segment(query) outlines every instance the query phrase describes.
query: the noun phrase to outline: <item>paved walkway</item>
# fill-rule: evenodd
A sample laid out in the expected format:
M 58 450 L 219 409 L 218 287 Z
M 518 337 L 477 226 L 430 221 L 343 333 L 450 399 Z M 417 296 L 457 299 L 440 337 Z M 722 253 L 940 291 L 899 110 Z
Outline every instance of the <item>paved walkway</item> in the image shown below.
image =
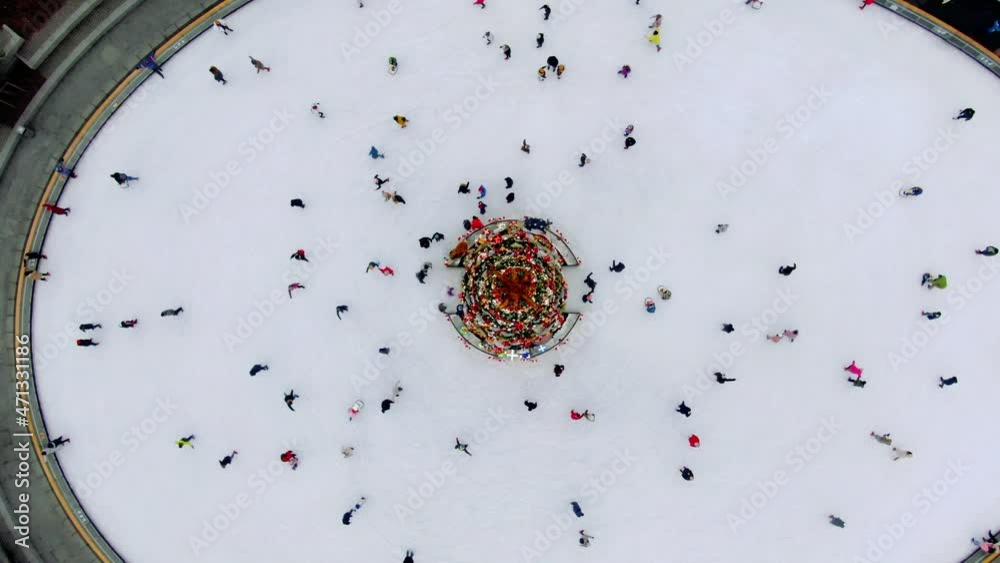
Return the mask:
M 77 131 L 104 96 L 146 54 L 217 0 L 145 0 L 97 42 L 64 79 L 59 89 L 46 101 L 33 124 L 36 136 L 22 140 L 5 170 L 0 171 L 0 259 L 0 367 L 3 371 L 0 381 L 4 386 L 0 396 L 0 494 L 4 504 L 0 518 L 0 544 L 10 561 L 34 563 L 40 561 L 87 563 L 98 561 L 70 523 L 43 475 L 38 461 L 31 454 L 30 489 L 15 489 L 17 462 L 13 434 L 25 430 L 15 425 L 14 363 L 12 355 L 15 293 L 20 257 L 31 220 L 55 162 Z M 18 493 L 30 492 L 30 549 L 26 550 L 14 544 L 9 532 Z

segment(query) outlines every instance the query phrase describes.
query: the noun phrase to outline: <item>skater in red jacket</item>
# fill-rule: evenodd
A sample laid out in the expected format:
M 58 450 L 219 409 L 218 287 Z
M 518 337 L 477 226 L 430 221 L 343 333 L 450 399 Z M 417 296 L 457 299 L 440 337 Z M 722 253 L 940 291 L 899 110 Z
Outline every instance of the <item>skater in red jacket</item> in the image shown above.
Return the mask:
M 292 298 L 292 294 L 295 289 L 305 289 L 305 285 L 295 282 L 297 283 L 293 283 L 288 286 L 288 294 L 290 299 Z
M 379 272 L 383 274 L 385 276 L 394 276 L 394 270 L 390 267 L 387 266 L 385 267 L 378 268 Z
M 308 262 L 309 261 L 306 257 L 305 251 L 303 249 L 299 249 L 289 257 L 291 259 Z
M 860 9 L 862 10 L 866 7 L 874 3 L 875 0 L 863 0 L 862 5 L 861 3 Z
M 688 438 L 689 444 L 692 448 L 696 448 L 700 447 L 701 443 L 699 437 L 693 434 Z
M 44 204 L 43 207 L 48 211 L 56 215 L 68 215 L 72 209 L 69 208 L 63 208 L 55 205 L 49 204 Z
M 298 460 L 296 455 L 293 451 L 289 450 L 280 455 L 280 459 L 281 461 L 290 465 L 293 470 L 297 469 L 298 464 Z

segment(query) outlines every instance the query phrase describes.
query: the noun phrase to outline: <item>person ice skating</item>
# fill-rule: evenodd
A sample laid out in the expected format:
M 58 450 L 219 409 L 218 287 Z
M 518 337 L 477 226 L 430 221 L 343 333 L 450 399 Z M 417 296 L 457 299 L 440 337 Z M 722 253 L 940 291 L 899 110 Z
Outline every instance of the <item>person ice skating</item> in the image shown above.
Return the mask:
M 576 501 L 572 501 L 571 506 L 575 516 L 578 518 L 583 518 L 584 514 L 578 502 Z
M 486 7 L 485 0 L 475 0 L 473 4 L 474 5 L 479 5 L 483 10 Z
M 661 44 L 660 46 L 661 38 L 659 29 L 655 29 L 652 34 L 647 36 L 647 40 L 656 47 L 657 52 L 661 52 Z
M 694 478 L 694 474 L 692 470 L 685 466 L 680 471 L 682 478 L 687 481 L 692 481 Z
M 378 269 L 378 270 L 382 275 L 387 277 L 392 276 L 394 276 L 394 271 L 391 267 L 387 266 L 386 266 Z
M 655 313 L 656 309 L 655 303 L 653 299 L 647 297 L 644 301 L 644 306 L 648 314 L 649 313 Z
M 481 201 L 478 203 L 478 207 L 480 215 L 484 215 L 486 214 L 487 206 L 488 205 Z
M 913 453 L 910 451 L 903 450 L 893 447 L 892 450 L 895 455 L 892 461 L 897 461 L 901 459 L 908 459 L 913 457 Z
M 592 279 L 593 272 L 589 272 L 584 281 L 585 285 L 592 290 L 596 289 L 597 282 Z
M 526 143 L 526 139 L 525 138 L 522 142 L 522 146 L 520 148 L 521 151 L 530 154 L 530 146 Z
M 491 32 L 490 31 L 486 31 L 486 32 L 483 36 L 483 37 L 486 41 L 486 45 L 488 46 L 492 45 L 493 36 Z
M 863 372 L 863 369 L 857 366 L 856 361 L 852 360 L 851 364 L 843 368 L 843 370 L 849 372 L 854 375 L 860 378 Z
M 366 500 L 365 497 L 361 497 L 361 499 L 354 506 L 354 507 L 344 514 L 342 518 L 342 523 L 349 526 L 354 515 L 363 505 Z
M 759 9 L 761 8 L 763 4 L 763 0 L 746 0 L 744 5 L 748 5 L 751 7 L 755 9 Z
M 344 458 L 348 458 L 352 456 L 353 456 L 354 451 L 354 447 L 346 446 L 341 449 L 341 452 Z
M 226 85 L 227 81 L 224 77 L 224 75 L 221 70 L 214 66 L 211 66 L 209 70 L 213 77 L 215 81 L 221 83 L 222 85 Z
M 405 116 L 399 115 L 394 115 L 393 120 L 402 128 L 407 128 L 409 121 Z
M 234 450 L 229 454 L 224 457 L 219 461 L 221 468 L 225 468 L 229 466 L 235 459 L 239 451 Z
M 560 364 L 555 364 L 553 370 L 555 377 L 559 377 L 563 374 L 565 370 L 565 366 Z
M 477 199 L 482 199 L 486 197 L 487 193 L 487 192 L 486 188 L 482 185 L 480 185 L 477 191 L 478 195 L 477 194 Z
M 269 371 L 269 365 L 255 364 L 249 371 L 249 375 L 253 377 L 260 373 L 264 371 Z
M 691 416 L 692 410 L 682 401 L 675 411 L 685 416 L 686 418 Z
M 695 448 L 699 448 L 701 444 L 700 439 L 697 435 L 693 434 L 688 438 L 689 445 L 690 447 Z
M 515 195 L 512 191 L 511 193 L 506 194 L 505 199 L 508 204 L 513 202 L 515 199 Z
M 407 550 L 404 558 L 403 563 L 415 563 L 413 556 L 414 554 L 412 550 Z
M 939 388 L 943 388 L 945 386 L 950 386 L 958 383 L 958 379 L 956 376 L 954 376 L 947 378 L 939 378 L 940 381 Z
M 500 49 L 504 55 L 504 60 L 509 60 L 511 57 L 511 50 L 509 46 L 505 44 L 500 47 Z
M 372 159 L 376 159 L 380 158 L 384 159 L 385 155 L 379 152 L 377 148 L 375 146 L 371 146 L 369 153 L 369 155 Z
M 349 311 L 349 307 L 346 305 L 340 305 L 336 306 L 336 315 L 338 319 L 338 320 L 342 320 L 341 314 Z
M 627 125 L 624 131 L 624 135 L 623 136 L 627 138 L 631 136 L 635 128 L 634 125 L 630 124 L 628 125 Z
M 471 222 L 470 220 L 470 225 L 469 230 L 475 230 L 480 229 L 485 226 L 479 218 L 480 217 L 473 216 Z
M 735 329 L 733 325 L 729 323 L 726 323 L 722 325 L 722 331 L 728 334 L 731 334 Z
M 299 261 L 309 262 L 306 256 L 304 249 L 298 249 L 290 256 L 290 260 L 291 259 Z
M 919 196 L 923 193 L 923 189 L 919 186 L 915 186 L 908 189 L 904 189 L 899 192 L 902 197 L 914 197 Z
M 558 58 L 554 56 L 548 56 L 546 62 L 549 69 L 554 71 L 558 68 L 559 62 Z
M 792 266 L 783 266 L 779 268 L 779 274 L 787 277 L 793 273 L 797 268 L 797 264 L 793 264 Z
M 582 296 L 582 301 L 585 303 L 593 303 L 594 291 L 595 290 L 592 290 Z
M 543 46 L 544 42 L 544 33 L 539 33 L 536 37 L 536 48 L 539 48 Z
M 302 199 L 298 198 L 295 198 L 290 200 L 290 206 L 305 209 L 305 205 Z
M 715 229 L 716 234 L 721 234 L 725 233 L 728 229 L 729 228 L 729 224 L 718 224 L 716 230 Z
M 284 401 L 286 405 L 290 410 L 294 412 L 295 410 L 293 407 L 294 402 L 299 396 L 295 394 L 294 390 L 290 390 L 289 392 L 284 394 Z
M 996 256 L 1000 251 L 997 247 L 993 246 L 988 246 L 982 250 L 975 250 L 975 254 L 989 257 Z
M 189 435 L 191 436 L 182 437 L 175 441 L 178 448 L 181 449 L 184 447 L 189 447 L 193 449 L 194 447 L 192 442 L 195 438 L 195 435 Z
M 845 528 L 845 521 L 840 518 L 833 515 L 829 515 L 830 524 L 837 527 L 841 528 Z
M 431 267 L 431 262 L 425 262 L 422 269 L 416 273 L 417 280 L 418 278 L 419 283 L 424 284 L 427 276 Z
M 626 137 L 624 146 L 625 150 L 629 150 L 628 149 L 636 144 L 636 141 L 633 137 L 629 136 L 630 137 Z
M 25 253 L 23 262 L 26 267 L 31 260 L 36 260 L 36 266 L 41 259 L 47 259 L 46 255 L 40 252 L 36 251 L 32 251 Z
M 137 177 L 128 176 L 126 173 L 116 172 L 110 175 L 118 184 L 119 186 L 127 188 L 130 187 L 130 182 L 139 180 L 139 178 Z
M 922 285 L 926 286 L 929 290 L 934 288 L 943 289 L 947 288 L 947 277 L 943 275 L 932 276 L 932 274 L 924 273 L 922 280 Z
M 617 73 L 617 74 L 621 75 L 626 80 L 632 71 L 630 65 L 623 65 Z
M 941 312 L 937 311 L 933 312 L 921 311 L 921 315 L 925 317 L 928 320 L 935 320 L 941 317 Z
M 1000 19 L 996 20 L 995 20 L 991 27 L 987 30 L 987 33 L 993 33 L 1000 32 Z
M 658 29 L 661 27 L 663 18 L 661 14 L 657 14 L 651 18 L 654 21 L 647 27 L 650 29 Z
M 418 243 L 420 247 L 425 249 L 429 248 L 431 244 L 431 241 L 430 237 L 424 237 L 418 238 Z
M 27 270 L 25 273 L 25 277 L 32 282 L 36 282 L 47 281 L 50 274 L 49 272 L 41 272 L 37 270 Z
M 585 533 L 585 530 L 580 530 L 579 532 L 580 536 L 579 541 L 579 545 L 582 547 L 589 547 L 592 539 L 596 539 L 594 537 Z
M 540 81 L 544 81 L 547 77 L 547 72 L 546 67 L 543 66 L 538 68 L 537 74 L 539 82 Z
M 378 349 L 378 353 L 385 355 L 389 355 L 391 351 L 389 347 L 381 347 Z
M 505 189 L 512 189 L 514 184 L 513 178 L 509 177 L 505 177 L 504 179 L 505 185 Z
M 672 296 L 672 292 L 664 286 L 658 286 L 657 291 L 660 296 L 661 300 L 665 301 L 670 300 Z
M 862 2 L 859 9 L 863 10 L 866 7 L 873 4 L 875 0 L 862 0 Z
M 149 53 L 136 65 L 135 69 L 139 69 L 146 68 L 159 75 L 160 77 L 165 79 L 165 76 L 162 71 L 162 67 L 157 63 L 154 50 Z
M 90 347 L 97 346 L 100 344 L 92 339 L 79 339 L 75 341 L 78 347 Z
M 561 79 L 561 77 L 565 71 L 566 69 L 565 65 L 561 64 L 559 65 L 558 65 L 556 69 L 556 73 L 557 79 Z
M 311 113 L 312 113 L 320 118 L 325 118 L 324 112 L 320 110 L 320 102 L 315 102 L 310 109 Z
M 461 443 L 457 437 L 456 440 L 456 444 L 454 448 L 455 449 L 462 452 L 468 454 L 466 455 L 472 456 L 471 452 L 468 451 L 468 445 Z
M 394 401 L 390 399 L 384 399 L 381 403 L 381 411 L 383 414 L 389 410 L 394 403 Z
M 71 208 L 64 208 L 51 204 L 44 204 L 43 208 L 55 215 L 66 216 L 71 212 Z
M 537 402 L 533 402 L 525 399 L 524 404 L 527 408 L 529 412 L 534 410 L 538 407 Z
M 720 372 L 715 372 L 714 375 L 718 384 L 724 384 L 728 382 L 733 382 L 737 380 L 734 378 L 727 378 L 725 373 Z
M 92 324 L 88 323 L 79 325 L 79 331 L 85 332 L 96 329 L 103 328 L 101 324 Z
M 392 75 L 396 74 L 398 67 L 398 60 L 393 56 L 388 57 L 388 72 Z
M 796 329 L 792 330 L 785 330 L 783 333 L 783 337 L 787 338 L 790 342 L 794 342 L 800 332 Z
M 60 158 L 57 162 L 55 166 L 55 172 L 60 175 L 64 176 L 68 178 L 78 178 L 73 168 L 67 168 L 65 165 L 64 159 Z
M 624 263 L 618 262 L 613 259 L 612 264 L 609 268 L 609 271 L 617 273 L 621 273 L 625 268 Z
M 214 24 L 215 28 L 224 33 L 224 35 L 228 35 L 230 32 L 234 32 L 234 30 L 228 26 L 224 20 L 220 19 L 215 19 Z
M 62 447 L 71 442 L 71 439 L 60 436 L 54 439 L 48 440 L 42 450 L 42 454 L 46 456 L 55 452 Z
M 548 21 L 552 11 L 550 7 L 546 4 L 539 8 L 539 10 L 543 12 L 543 20 Z
M 128 329 L 129 328 L 134 328 L 138 323 L 138 319 L 131 319 L 129 320 L 124 320 L 120 322 L 120 327 Z
M 305 286 L 300 283 L 296 282 L 289 285 L 287 289 L 290 300 L 291 299 L 293 295 L 292 295 L 294 290 L 301 289 L 305 289 Z
M 251 56 L 249 56 L 250 61 L 252 65 L 257 71 L 258 75 L 262 71 L 270 72 L 271 68 L 267 66 L 261 61 Z
M 296 470 L 298 466 L 298 459 L 296 454 L 292 450 L 288 450 L 280 455 L 280 460 L 285 463 L 289 464 L 292 470 Z
M 975 110 L 972 108 L 966 108 L 961 110 L 957 116 L 952 119 L 955 120 L 963 120 L 967 121 L 971 120 L 975 113 Z
M 584 419 L 590 421 L 594 421 L 594 415 L 587 410 L 581 413 L 571 409 L 570 416 L 572 420 L 577 421 Z
M 773 335 L 767 336 L 767 339 L 774 343 L 778 343 L 779 342 L 783 339 L 783 335 L 781 334 L 777 334 Z
M 381 189 L 384 184 L 390 182 L 392 178 L 381 179 L 379 175 L 377 174 L 375 175 L 374 176 L 374 182 L 376 185 L 376 190 Z
M 366 273 L 370 273 L 371 271 L 376 269 L 380 267 L 380 263 L 376 261 L 370 261 L 367 266 L 365 272 Z
M 470 184 L 471 183 L 467 181 L 459 185 L 458 192 L 460 194 L 469 194 L 470 192 L 469 188 Z
M 873 432 L 871 432 L 870 435 L 873 439 L 879 443 L 887 446 L 891 446 L 893 441 L 889 433 L 884 434 L 880 435 Z

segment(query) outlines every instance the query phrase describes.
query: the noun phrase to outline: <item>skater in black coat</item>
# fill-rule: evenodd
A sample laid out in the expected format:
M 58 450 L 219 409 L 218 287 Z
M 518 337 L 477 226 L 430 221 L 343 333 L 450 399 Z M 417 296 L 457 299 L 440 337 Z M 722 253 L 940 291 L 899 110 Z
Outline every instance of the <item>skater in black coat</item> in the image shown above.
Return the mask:
M 463 194 L 469 194 L 470 192 L 469 188 L 470 184 L 468 181 L 461 184 L 460 185 L 458 189 L 458 193 Z
M 610 268 L 609 266 L 609 271 L 617 273 L 621 273 L 625 268 L 624 263 L 616 262 L 614 259 Z
M 269 366 L 260 364 L 255 364 L 249 371 L 250 376 L 255 376 L 263 371 L 269 371 Z
M 539 48 L 543 46 L 544 42 L 544 33 L 539 33 L 536 37 L 536 48 Z
M 161 312 L 160 317 L 173 317 L 178 316 L 184 311 L 183 307 L 179 307 L 175 309 L 167 309 Z
M 228 83 L 227 82 L 222 72 L 216 66 L 211 66 L 209 70 L 213 76 L 214 80 L 224 85 Z
M 79 327 L 80 330 L 84 332 L 100 328 L 103 328 L 101 324 L 91 324 L 87 323 L 89 324 L 81 324 Z
M 507 194 L 505 199 L 507 203 L 511 203 L 513 202 L 515 198 L 515 194 L 512 192 Z
M 680 471 L 683 479 L 687 481 L 692 481 L 694 478 L 694 474 L 692 470 L 685 466 Z
M 855 380 L 849 377 L 847 380 L 852 383 L 853 386 L 858 387 L 863 389 L 867 385 L 867 381 L 861 379 L 861 376 L 859 376 Z
M 733 378 L 726 378 L 724 373 L 720 372 L 715 372 L 714 375 L 718 384 L 724 384 L 728 382 L 732 382 L 737 381 Z
M 384 413 L 388 411 L 394 403 L 394 401 L 390 399 L 386 399 L 381 402 L 381 412 Z
M 571 504 L 572 509 L 576 517 L 580 518 L 584 516 L 584 514 L 578 502 L 576 501 L 572 501 Z
M 587 274 L 587 276 L 584 281 L 585 285 L 590 289 L 595 291 L 597 284 L 592 278 L 593 273 L 592 272 Z
M 514 183 L 512 178 L 510 177 L 505 177 L 506 190 L 507 189 L 512 189 Z
M 550 56 L 547 58 L 547 62 L 548 68 L 549 68 L 554 71 L 556 70 L 559 64 L 559 63 L 558 59 L 554 56 Z
M 947 378 L 939 378 L 940 382 L 939 387 L 942 388 L 945 386 L 950 386 L 958 383 L 958 378 L 954 376 Z
M 340 305 L 336 306 L 336 315 L 338 319 L 338 320 L 342 320 L 341 314 L 349 311 L 349 307 L 346 305 Z
M 511 57 L 511 50 L 509 46 L 505 44 L 505 45 L 501 46 L 500 48 L 504 55 L 504 60 L 509 60 Z
M 722 325 L 722 331 L 728 334 L 731 334 L 735 329 L 733 325 L 729 323 L 726 323 Z
M 542 6 L 539 10 L 543 11 L 543 19 L 547 21 L 549 18 L 551 14 L 551 9 L 547 4 Z
M 537 409 L 537 403 L 526 400 L 525 399 L 524 404 L 527 408 L 529 412 L 535 410 L 536 407 Z
M 289 409 L 294 412 L 293 404 L 295 400 L 300 397 L 292 390 L 284 395 L 284 401 Z
M 300 208 L 305 209 L 305 205 L 302 199 L 298 198 L 294 198 L 290 202 L 291 207 L 296 207 Z
M 628 149 L 636 144 L 636 140 L 632 137 L 630 136 L 625 139 L 625 149 L 628 150 Z
M 691 417 L 692 410 L 682 401 L 682 402 L 675 411 L 682 414 L 686 417 Z
M 975 113 L 975 110 L 972 108 L 965 108 L 952 120 L 964 120 L 968 121 L 971 120 Z
M 224 468 L 228 467 L 234 460 L 238 453 L 239 452 L 234 450 L 232 453 L 226 456 L 221 460 L 219 462 L 221 467 Z
M 797 264 L 793 264 L 792 266 L 783 266 L 779 268 L 779 274 L 784 276 L 788 276 L 797 269 Z
M 590 160 L 584 152 L 580 157 L 578 166 L 583 167 L 587 164 L 591 162 Z
M 403 563 L 415 563 L 413 556 L 414 554 L 412 550 L 407 550 L 404 558 Z
M 564 371 L 565 370 L 565 366 L 560 364 L 556 364 L 553 369 L 555 377 L 560 377 Z

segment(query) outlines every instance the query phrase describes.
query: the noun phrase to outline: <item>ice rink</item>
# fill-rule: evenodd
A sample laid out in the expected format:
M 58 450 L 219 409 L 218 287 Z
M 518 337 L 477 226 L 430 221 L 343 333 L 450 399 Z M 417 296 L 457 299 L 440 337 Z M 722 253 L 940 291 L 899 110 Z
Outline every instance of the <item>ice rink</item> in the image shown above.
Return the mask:
M 72 214 L 54 218 L 44 245 L 51 280 L 35 284 L 32 324 L 38 390 L 48 432 L 73 438 L 56 456 L 89 517 L 130 562 L 397 562 L 412 548 L 417 563 L 606 563 L 943 562 L 962 558 L 1000 510 L 995 448 L 1000 260 L 972 252 L 999 241 L 995 137 L 1000 124 L 1000 83 L 970 57 L 875 5 L 861 12 L 854 0 L 773 1 L 756 11 L 735 0 L 556 3 L 547 22 L 535 3 L 489 0 L 485 10 L 464 1 L 296 1 L 257 0 L 227 19 L 233 34 L 207 32 L 177 54 L 120 109 L 87 150 L 58 203 Z M 497 362 L 465 347 L 437 307 L 461 278 L 442 261 L 477 210 L 475 196 L 456 193 L 464 181 L 486 186 L 487 217 L 545 217 L 567 237 L 585 265 L 568 272 L 570 309 L 585 314 L 569 343 L 532 362 Z M 914 457 L 898 460 L 869 433 L 887 433 Z M 662 53 L 644 38 L 656 13 L 664 15 Z M 567 67 L 563 78 L 536 79 L 550 54 Z M 386 203 L 371 181 L 378 173 L 407 204 Z M 948 275 L 948 289 L 928 291 L 919 284 L 924 271 Z M 662 284 L 674 295 L 649 315 L 642 304 Z M 854 360 L 865 370 L 866 388 L 853 387 L 842 368 Z M 589 271 L 598 283 L 593 305 L 580 302 Z M 368 499 L 349 527 L 340 518 L 362 495 Z M 378 411 L 398 381 L 405 390 L 389 412 Z M 117 170 L 141 178 L 124 190 L 108 176 Z M 392 278 L 364 270 L 373 259 L 396 270 Z M 795 343 L 765 339 L 787 328 L 801 331 Z M 295 472 L 277 460 L 289 448 L 302 460 Z M 637 146 L 623 151 L 623 128 L 634 123 Z M 595 423 L 570 420 L 570 408 L 596 413 Z M 435 264 L 424 286 L 413 277 L 425 260 Z M 416 241 L 436 231 L 447 238 L 425 250 Z M 350 423 L 346 411 L 357 398 L 368 406 Z M 969 123 L 951 119 L 965 106 L 978 110 Z M 920 198 L 899 198 L 898 189 L 923 186 Z M 292 388 L 300 397 L 291 413 L 281 398 Z M 580 529 L 596 537 L 586 550 L 577 545 Z M 71 341 L 89 336 L 101 346 L 79 349 Z M 192 434 L 195 448 L 178 449 L 174 440 Z M 217 461 L 235 449 L 239 457 L 225 470 Z M 682 400 L 694 410 L 688 419 L 673 411 Z M 160 318 L 160 310 L 183 306 L 180 317 Z M 212 65 L 224 71 L 228 85 L 212 81 Z M 298 248 L 306 250 L 309 264 L 288 260 Z M 471 457 L 453 449 L 456 437 L 469 444 Z M 400 59 L 396 76 L 386 73 L 388 56 Z M 620 275 L 607 270 L 614 258 L 628 266 Z M 273 68 L 258 75 L 248 55 Z M 104 326 L 85 335 L 76 328 L 85 322 Z M 776 270 L 794 262 L 798 270 L 784 278 Z M 568 507 L 575 499 L 586 515 L 576 519 Z M 411 120 L 404 130 L 390 119 L 398 113 Z M 845 519 L 844 530 L 828 524 L 829 514 Z M 941 311 L 937 321 L 924 321 L 920 311 Z M 952 376 L 959 384 L 940 389 L 939 378 Z M 718 385 L 716 370 L 737 381 Z M 287 285 L 305 285 L 288 300 Z M 387 158 L 368 158 L 374 144 Z M 258 362 L 271 370 L 248 376 Z

